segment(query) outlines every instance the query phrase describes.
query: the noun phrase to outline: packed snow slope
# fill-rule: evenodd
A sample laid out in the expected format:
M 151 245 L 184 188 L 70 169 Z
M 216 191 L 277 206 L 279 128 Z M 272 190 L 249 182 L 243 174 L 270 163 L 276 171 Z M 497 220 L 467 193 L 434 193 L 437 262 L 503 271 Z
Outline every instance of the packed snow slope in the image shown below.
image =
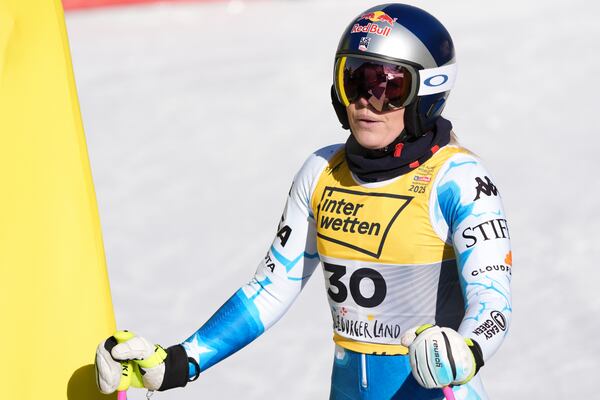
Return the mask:
M 334 51 L 343 28 L 356 15 L 375 3 L 355 0 L 316 0 L 308 1 L 268 1 L 138 6 L 69 13 L 67 23 L 99 205 L 118 327 L 130 329 L 164 345 L 178 343 L 195 331 L 240 285 L 248 281 L 272 241 L 293 175 L 312 150 L 346 139 L 331 108 L 329 96 Z M 600 276 L 598 160 L 599 131 L 597 126 L 600 59 L 597 55 L 600 31 L 598 2 L 581 1 L 489 1 L 413 2 L 437 16 L 454 36 L 460 73 L 445 112 L 463 144 L 481 156 L 492 174 L 504 200 L 513 239 L 514 318 L 510 334 L 503 347 L 481 372 L 492 399 L 598 399 L 599 383 L 594 380 L 600 366 L 600 298 L 596 290 Z M 322 274 L 317 271 L 295 305 L 278 324 L 250 346 L 211 369 L 186 388 L 154 396 L 158 399 L 327 399 L 333 348 L 331 327 Z M 130 399 L 144 399 L 144 392 L 131 390 Z

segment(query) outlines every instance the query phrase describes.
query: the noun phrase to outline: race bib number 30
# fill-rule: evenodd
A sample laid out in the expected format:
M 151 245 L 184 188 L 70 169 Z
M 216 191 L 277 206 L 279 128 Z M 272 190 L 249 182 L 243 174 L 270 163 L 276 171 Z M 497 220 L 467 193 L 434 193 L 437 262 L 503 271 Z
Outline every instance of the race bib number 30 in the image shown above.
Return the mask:
M 369 268 L 362 268 L 355 270 L 349 278 L 347 284 L 340 280 L 347 274 L 347 268 L 344 266 L 325 263 L 324 266 L 325 271 L 330 272 L 328 294 L 331 300 L 337 303 L 344 303 L 350 295 L 352 299 L 357 305 L 366 308 L 373 308 L 379 306 L 385 299 L 387 292 L 387 285 L 382 275 L 376 270 Z
M 435 302 L 427 301 L 436 296 L 437 280 L 439 276 L 439 265 L 431 265 L 425 268 L 421 266 L 372 264 L 341 265 L 336 263 L 323 262 L 328 299 L 331 307 L 334 330 L 340 335 L 365 342 L 398 344 L 402 330 L 422 323 L 424 316 L 429 315 L 434 319 L 435 311 Z M 429 310 L 424 304 L 433 303 Z

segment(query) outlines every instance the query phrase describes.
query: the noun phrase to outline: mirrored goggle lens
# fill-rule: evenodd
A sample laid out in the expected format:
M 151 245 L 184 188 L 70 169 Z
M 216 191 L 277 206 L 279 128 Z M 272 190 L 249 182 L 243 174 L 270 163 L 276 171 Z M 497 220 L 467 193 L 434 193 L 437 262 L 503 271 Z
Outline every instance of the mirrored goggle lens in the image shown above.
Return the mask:
M 360 98 L 365 98 L 377 111 L 385 111 L 397 109 L 410 103 L 410 98 L 412 83 L 411 72 L 405 66 L 365 59 L 350 57 L 341 57 L 336 64 L 336 89 L 339 97 L 346 106 Z

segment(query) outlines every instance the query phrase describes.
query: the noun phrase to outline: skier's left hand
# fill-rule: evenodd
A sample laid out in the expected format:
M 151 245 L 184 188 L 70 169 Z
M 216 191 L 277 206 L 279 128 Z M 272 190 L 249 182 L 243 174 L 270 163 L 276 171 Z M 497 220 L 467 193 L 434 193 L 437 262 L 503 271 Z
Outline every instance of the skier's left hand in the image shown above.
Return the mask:
M 428 324 L 410 329 L 403 335 L 401 341 L 403 345 L 409 348 L 409 354 L 412 373 L 416 381 L 422 386 L 429 389 L 440 388 L 451 385 L 459 385 L 467 383 L 478 371 L 484 363 L 480 346 L 475 341 L 463 337 L 453 329 Z

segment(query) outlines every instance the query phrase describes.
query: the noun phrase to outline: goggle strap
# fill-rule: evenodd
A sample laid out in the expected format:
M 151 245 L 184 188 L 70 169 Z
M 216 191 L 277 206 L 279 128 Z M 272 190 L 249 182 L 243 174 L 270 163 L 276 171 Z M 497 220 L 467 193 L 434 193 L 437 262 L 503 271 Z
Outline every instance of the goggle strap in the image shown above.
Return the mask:
M 340 98 L 341 101 L 344 106 L 347 107 L 350 105 L 350 101 L 349 101 L 345 92 L 344 83 L 344 71 L 347 58 L 345 56 L 340 59 L 339 64 L 338 71 L 336 79 L 338 80 L 337 85 Z
M 457 71 L 457 63 L 451 63 L 453 64 L 445 65 L 440 67 L 425 69 L 419 71 L 419 78 L 420 82 L 419 87 L 418 96 L 423 96 L 445 92 L 451 90 L 455 82 Z

